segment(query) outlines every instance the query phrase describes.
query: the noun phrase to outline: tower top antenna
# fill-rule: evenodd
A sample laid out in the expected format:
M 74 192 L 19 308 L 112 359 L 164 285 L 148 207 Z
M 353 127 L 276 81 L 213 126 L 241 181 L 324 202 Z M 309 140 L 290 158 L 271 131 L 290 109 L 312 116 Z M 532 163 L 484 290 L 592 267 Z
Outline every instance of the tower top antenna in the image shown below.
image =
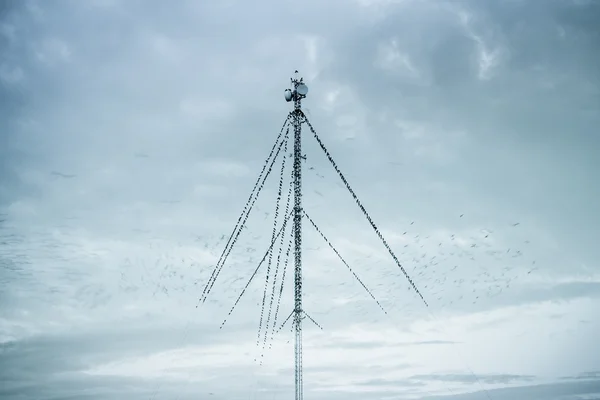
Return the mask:
M 299 73 L 296 69 L 294 78 L 291 78 L 291 88 L 286 89 L 284 93 L 286 102 L 294 101 L 294 105 L 295 109 L 301 109 L 301 100 L 306 97 L 308 92 L 308 88 L 304 82 L 302 77 L 299 77 Z

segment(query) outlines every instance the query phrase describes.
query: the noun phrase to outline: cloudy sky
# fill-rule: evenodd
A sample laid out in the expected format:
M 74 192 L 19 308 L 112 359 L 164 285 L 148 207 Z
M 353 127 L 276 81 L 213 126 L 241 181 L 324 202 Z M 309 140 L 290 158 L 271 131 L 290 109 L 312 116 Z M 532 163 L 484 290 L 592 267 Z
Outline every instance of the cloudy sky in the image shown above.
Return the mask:
M 195 307 L 291 107 L 282 96 L 297 68 L 311 89 L 302 107 L 335 161 L 427 301 L 425 308 L 366 220 L 309 131 L 303 124 L 304 210 L 386 311 L 387 316 L 304 218 L 304 309 L 323 329 L 304 319 L 305 398 L 310 399 L 600 399 L 600 249 L 598 198 L 600 194 L 600 4 L 592 0 L 438 0 L 172 1 L 0 1 L 0 7 L 0 395 L 2 399 L 273 399 L 293 396 L 293 337 L 289 324 L 273 335 L 278 286 L 287 271 L 277 325 L 292 311 L 291 264 L 275 262 L 281 246 L 284 260 L 290 230 L 274 248 L 269 278 L 265 262 L 225 325 L 219 328 L 271 241 L 281 165 L 285 165 L 280 216 L 284 213 L 289 177 L 289 157 L 280 154 L 243 230 L 205 303 Z

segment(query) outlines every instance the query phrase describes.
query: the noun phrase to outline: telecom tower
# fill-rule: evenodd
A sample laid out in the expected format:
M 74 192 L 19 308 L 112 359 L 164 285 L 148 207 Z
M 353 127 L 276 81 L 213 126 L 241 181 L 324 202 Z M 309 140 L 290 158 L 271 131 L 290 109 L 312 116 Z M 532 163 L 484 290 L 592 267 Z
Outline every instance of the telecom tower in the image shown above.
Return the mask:
M 411 287 L 420 297 L 424 304 L 429 306 L 405 270 L 342 173 L 301 108 L 301 101 L 307 96 L 308 88 L 296 70 L 295 75 L 291 80 L 291 88 L 284 91 L 286 102 L 293 102 L 294 108 L 287 117 L 240 216 L 210 277 L 197 304 L 204 303 L 245 225 L 251 211 L 266 180 L 272 169 L 276 159 L 283 148 L 284 158 L 282 163 L 278 197 L 275 212 L 275 223 L 270 245 L 225 319 L 221 324 L 222 328 L 248 288 L 264 262 L 268 260 L 266 279 L 257 344 L 259 345 L 264 316 L 268 285 L 272 282 L 272 291 L 263 339 L 263 353 L 265 348 L 269 329 L 271 329 L 271 339 L 287 322 L 291 317 L 295 334 L 295 400 L 303 400 L 302 331 L 302 319 L 307 318 L 322 329 L 320 325 L 302 309 L 302 222 L 304 217 L 333 251 L 384 313 L 383 307 L 302 207 L 302 160 L 306 157 L 302 156 L 301 126 L 306 124 L 357 205 L 395 262 L 409 282 Z M 276 329 L 277 319 L 288 259 L 292 243 L 294 247 L 294 308 L 278 330 Z M 293 163 L 291 184 L 289 188 L 283 221 L 279 230 L 276 229 L 280 206 L 279 202 L 282 196 L 282 186 L 289 129 L 282 133 L 290 121 L 293 128 Z M 274 247 L 278 239 L 283 243 L 289 217 L 293 217 L 292 239 L 289 243 L 285 257 L 283 273 L 278 283 L 278 270 L 283 247 L 278 248 L 277 267 L 271 282 L 270 273 Z M 274 316 L 271 320 L 271 311 L 279 283 L 279 297 Z M 289 203 L 293 196 L 293 208 L 289 213 Z
M 302 172 L 301 163 L 302 159 L 301 148 L 301 127 L 303 115 L 301 108 L 301 100 L 306 97 L 308 90 L 307 86 L 303 82 L 303 78 L 298 79 L 298 72 L 296 69 L 295 77 L 291 79 L 293 90 L 288 88 L 285 92 L 285 99 L 289 102 L 293 100 L 294 104 L 294 109 L 292 118 L 294 131 L 293 174 L 294 208 L 293 207 L 294 259 L 294 320 L 293 320 L 295 331 L 295 400 L 302 400 L 303 396 L 302 349 L 302 241 Z

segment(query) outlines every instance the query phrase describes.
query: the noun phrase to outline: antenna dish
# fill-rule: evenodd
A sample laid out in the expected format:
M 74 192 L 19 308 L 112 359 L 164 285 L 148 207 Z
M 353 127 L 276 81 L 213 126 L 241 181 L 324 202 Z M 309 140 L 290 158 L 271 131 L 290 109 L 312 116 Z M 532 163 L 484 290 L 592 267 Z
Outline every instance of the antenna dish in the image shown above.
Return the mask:
M 298 85 L 296 89 L 299 95 L 300 94 L 302 96 L 306 96 L 306 95 L 308 92 L 308 87 L 304 84 L 302 83 Z
M 292 93 L 291 89 L 286 89 L 284 93 L 285 99 L 288 103 L 289 102 L 292 100 Z

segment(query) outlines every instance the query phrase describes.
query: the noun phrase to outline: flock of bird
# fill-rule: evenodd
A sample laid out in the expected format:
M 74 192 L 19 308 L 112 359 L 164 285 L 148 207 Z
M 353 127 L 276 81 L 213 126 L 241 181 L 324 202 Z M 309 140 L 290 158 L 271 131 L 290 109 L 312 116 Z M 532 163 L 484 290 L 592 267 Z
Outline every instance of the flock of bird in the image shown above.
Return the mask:
M 464 307 L 468 304 L 476 304 L 484 299 L 501 296 L 516 282 L 537 270 L 536 260 L 527 259 L 526 250 L 530 243 L 527 239 L 521 242 L 525 249 L 496 247 L 493 231 L 482 229 L 479 234 L 465 238 L 458 234 L 449 234 L 445 237 L 423 233 L 418 228 L 418 221 L 411 221 L 404 229 L 397 229 L 405 239 L 403 244 L 392 246 L 414 281 L 426 295 L 430 303 L 436 308 Z M 126 295 L 145 292 L 156 298 L 184 293 L 197 292 L 204 283 L 210 262 L 191 258 L 187 255 L 179 256 L 176 248 L 169 248 L 165 241 L 162 245 L 156 243 L 148 245 L 162 248 L 153 254 L 160 254 L 155 260 L 127 257 L 117 268 L 120 272 L 120 287 Z M 269 241 L 246 227 L 244 234 L 248 240 L 235 253 L 236 275 L 224 283 L 231 288 L 238 290 L 248 277 Z M 0 246 L 5 272 L 2 277 L 6 280 L 19 269 L 23 274 L 31 264 L 25 250 L 15 252 L 17 239 L 12 233 L 6 232 L 0 236 Z M 216 259 L 226 240 L 227 235 L 190 238 L 190 243 Z M 374 262 L 369 253 L 348 261 L 360 277 L 365 268 L 373 269 L 373 264 L 383 263 L 383 256 Z M 407 283 L 399 274 L 396 279 L 388 280 L 391 295 Z M 521 228 L 519 223 L 506 224 L 509 230 Z M 321 176 L 312 166 L 308 171 Z M 8 217 L 3 216 L 0 229 Z M 269 212 L 262 212 L 263 217 L 269 217 Z M 465 213 L 456 218 L 465 219 Z M 86 296 L 85 290 L 78 295 Z M 226 298 L 235 295 L 231 293 Z
M 411 221 L 402 229 L 395 228 L 403 238 L 402 244 L 394 243 L 393 247 L 401 263 L 435 309 L 468 309 L 486 299 L 501 297 L 517 282 L 523 283 L 524 278 L 536 271 L 536 261 L 527 257 L 527 250 L 531 244 L 529 240 L 521 240 L 520 245 L 513 240 L 508 244 L 496 239 L 494 231 L 485 229 L 465 237 L 463 233 L 449 233 L 445 236 L 427 233 L 420 229 L 418 221 Z M 122 271 L 122 287 L 131 292 L 140 289 L 140 283 L 151 291 L 153 297 L 172 296 L 179 292 L 199 291 L 206 282 L 208 272 L 212 269 L 209 262 L 164 256 L 162 260 L 142 262 L 141 268 L 135 268 L 138 274 L 143 271 L 143 276 L 135 277 L 128 273 L 127 268 Z M 232 301 L 247 281 L 268 245 L 268 238 L 256 233 L 247 224 L 243 229 L 244 243 L 239 243 L 233 254 L 235 261 L 228 263 L 230 271 L 235 271 L 221 282 L 219 301 Z M 372 254 L 355 255 L 349 264 L 357 273 L 358 277 L 384 263 L 390 264 L 391 260 L 383 253 L 373 259 Z M 215 262 L 226 243 L 227 235 L 223 234 L 217 236 L 195 237 L 194 241 L 205 252 L 211 254 Z M 405 279 L 399 272 L 395 279 L 385 279 L 388 289 L 384 292 L 390 302 L 404 286 L 409 289 Z M 262 216 L 256 223 L 264 228 L 264 221 L 272 215 L 272 211 L 264 211 L 270 201 L 265 200 L 265 205 L 255 209 L 255 214 Z M 520 230 L 520 222 L 511 222 L 502 227 L 504 236 L 514 230 Z M 322 180 L 325 176 L 312 166 L 306 170 Z M 468 213 L 455 216 L 461 220 L 468 218 Z M 260 291 L 262 285 L 255 285 L 255 294 Z

